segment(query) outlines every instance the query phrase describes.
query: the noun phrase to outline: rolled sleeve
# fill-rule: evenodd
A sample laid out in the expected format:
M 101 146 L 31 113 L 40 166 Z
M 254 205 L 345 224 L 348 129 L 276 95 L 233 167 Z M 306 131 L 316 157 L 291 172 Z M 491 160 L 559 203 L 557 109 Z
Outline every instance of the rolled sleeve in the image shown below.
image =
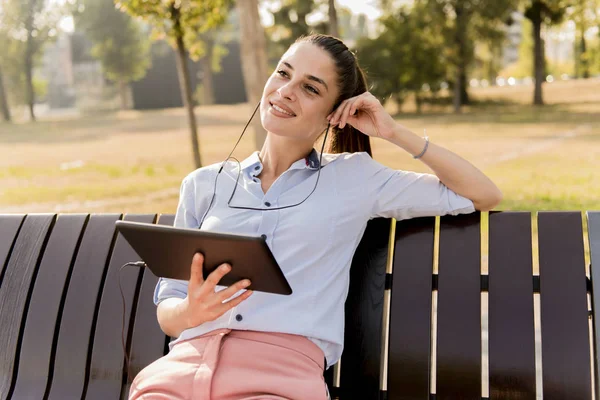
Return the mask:
M 427 216 L 445 215 L 449 214 L 453 215 L 471 213 L 475 211 L 472 201 L 456 193 L 443 184 L 436 175 L 391 169 L 370 158 L 366 153 L 366 158 L 363 164 L 366 182 L 370 189 L 369 193 L 372 197 L 372 203 L 371 218 L 379 217 L 392 218 L 399 220 Z
M 174 227 L 197 228 L 199 224 L 197 220 L 196 213 L 194 189 L 192 179 L 188 176 L 183 181 L 181 185 L 179 202 L 175 218 Z M 158 282 L 155 288 L 153 300 L 157 306 L 161 301 L 171 297 L 184 298 L 187 296 L 187 292 L 188 282 L 183 280 L 179 280 L 164 278 L 159 278 Z

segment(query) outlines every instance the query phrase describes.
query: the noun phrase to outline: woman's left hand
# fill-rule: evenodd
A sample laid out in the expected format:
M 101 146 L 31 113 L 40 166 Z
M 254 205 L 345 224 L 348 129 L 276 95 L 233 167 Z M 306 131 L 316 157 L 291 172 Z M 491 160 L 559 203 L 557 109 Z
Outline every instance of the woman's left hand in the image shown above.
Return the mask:
M 328 118 L 332 126 L 338 125 L 340 129 L 348 124 L 363 133 L 369 136 L 382 138 L 387 140 L 391 139 L 397 124 L 390 115 L 386 112 L 378 99 L 368 91 L 357 96 L 344 100 L 335 111 L 330 114 Z

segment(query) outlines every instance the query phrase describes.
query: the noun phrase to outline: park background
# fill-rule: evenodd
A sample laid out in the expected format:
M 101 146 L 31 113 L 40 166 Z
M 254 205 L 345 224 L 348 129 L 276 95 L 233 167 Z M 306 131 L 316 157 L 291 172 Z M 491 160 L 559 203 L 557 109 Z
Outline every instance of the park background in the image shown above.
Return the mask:
M 0 212 L 128 212 L 175 213 L 182 178 L 199 166 L 222 161 L 234 145 L 257 102 L 266 79 L 289 44 L 300 35 L 316 31 L 340 36 L 354 51 L 368 74 L 371 90 L 399 122 L 420 135 L 425 131 L 431 140 L 463 156 L 493 179 L 505 195 L 499 210 L 600 210 L 600 25 L 600 0 L 236 0 L 121 0 L 0 0 Z M 374 158 L 392 168 L 427 172 L 429 168 L 392 144 L 373 139 Z M 261 147 L 264 133 L 257 116 L 234 154 L 239 160 Z

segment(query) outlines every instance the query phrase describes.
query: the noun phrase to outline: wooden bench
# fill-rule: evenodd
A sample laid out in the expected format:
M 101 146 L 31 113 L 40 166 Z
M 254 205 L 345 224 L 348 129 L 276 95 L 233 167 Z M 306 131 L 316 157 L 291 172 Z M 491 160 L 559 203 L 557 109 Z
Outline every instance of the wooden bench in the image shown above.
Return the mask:
M 342 399 L 481 399 L 536 399 L 536 378 L 541 382 L 537 395 L 550 399 L 591 399 L 598 380 L 595 346 L 599 338 L 590 329 L 596 299 L 591 296 L 594 279 L 600 279 L 597 269 L 586 275 L 582 214 L 577 212 L 542 212 L 533 220 L 530 213 L 504 212 L 488 214 L 440 218 L 422 218 L 397 222 L 385 219 L 372 220 L 355 255 L 351 271 L 350 290 L 346 306 L 345 350 L 340 364 L 325 373 L 333 395 Z M 120 275 L 125 301 L 125 338 L 132 376 L 166 352 L 169 339 L 158 329 L 152 295 L 157 278 L 145 270 L 130 266 L 118 274 L 122 264 L 139 259 L 126 242 L 115 234 L 114 223 L 119 219 L 172 225 L 173 215 L 63 214 L 0 215 L 0 399 L 124 399 L 129 388 L 121 342 L 122 310 L 118 281 Z M 591 259 L 600 260 L 600 213 L 587 213 Z M 541 314 L 541 345 L 536 339 L 537 297 Z M 481 250 L 489 231 L 487 266 Z M 544 363 L 536 366 L 536 345 Z M 532 235 L 532 221 L 536 222 L 539 234 Z M 539 275 L 534 272 L 539 259 Z

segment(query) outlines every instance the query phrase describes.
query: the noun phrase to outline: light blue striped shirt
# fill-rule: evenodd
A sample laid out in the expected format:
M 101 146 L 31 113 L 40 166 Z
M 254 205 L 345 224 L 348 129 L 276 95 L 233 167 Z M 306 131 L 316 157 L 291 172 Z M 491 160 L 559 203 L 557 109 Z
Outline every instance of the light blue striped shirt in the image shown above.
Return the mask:
M 317 189 L 303 204 L 289 209 L 270 211 L 241 210 L 228 207 L 227 203 L 233 190 L 238 172 L 238 163 L 228 162 L 219 177 L 214 203 L 203 224 L 202 230 L 259 235 L 266 235 L 266 241 L 292 288 L 294 294 L 286 296 L 255 292 L 251 297 L 217 319 L 186 330 L 172 344 L 221 328 L 275 332 L 303 335 L 318 345 L 326 356 L 328 367 L 336 363 L 342 355 L 344 334 L 344 305 L 348 292 L 351 261 L 369 220 L 376 217 L 403 219 L 415 217 L 475 212 L 473 203 L 444 186 L 435 175 L 393 170 L 372 159 L 366 152 L 323 155 L 323 165 Z M 263 166 L 256 151 L 241 163 L 241 175 L 231 205 L 259 208 L 286 206 L 300 202 L 311 192 L 316 182 L 319 165 L 319 153 L 315 149 L 308 157 L 297 161 L 274 182 L 265 194 L 256 175 L 260 174 Z M 197 228 L 211 200 L 216 176 L 221 163 L 199 168 L 183 179 L 175 223 L 176 227 Z M 169 297 L 186 298 L 187 281 L 160 279 L 153 298 L 156 304 Z

